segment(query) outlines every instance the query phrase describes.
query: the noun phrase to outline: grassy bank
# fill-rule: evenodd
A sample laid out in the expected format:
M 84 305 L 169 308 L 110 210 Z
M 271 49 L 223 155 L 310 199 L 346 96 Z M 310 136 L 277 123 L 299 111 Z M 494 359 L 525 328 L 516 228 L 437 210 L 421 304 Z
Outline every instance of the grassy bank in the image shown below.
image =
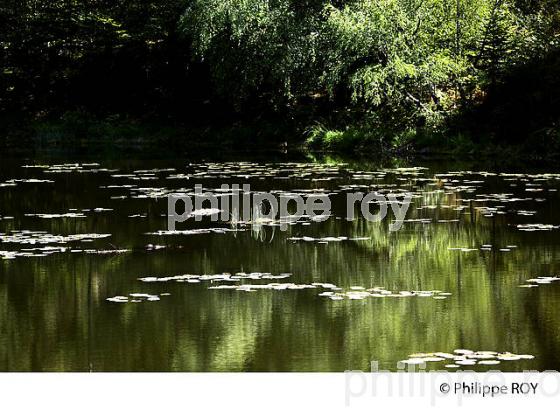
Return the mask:
M 437 129 L 418 128 L 414 130 L 396 132 L 379 127 L 348 127 L 340 129 L 331 129 L 319 124 L 307 129 L 305 145 L 308 149 L 328 152 L 361 153 L 382 152 L 395 155 L 406 154 L 467 155 L 480 155 L 489 156 L 493 155 L 535 159 L 544 158 L 556 158 L 560 156 L 560 127 L 549 127 L 530 134 L 523 141 L 508 142 L 490 133 L 484 133 L 474 134 L 467 130 L 447 128 Z

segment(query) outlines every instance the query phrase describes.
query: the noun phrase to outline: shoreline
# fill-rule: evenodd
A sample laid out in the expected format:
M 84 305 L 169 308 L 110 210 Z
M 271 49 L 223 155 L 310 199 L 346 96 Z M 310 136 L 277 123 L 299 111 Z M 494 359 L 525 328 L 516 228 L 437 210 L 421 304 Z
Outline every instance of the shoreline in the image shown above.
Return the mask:
M 550 162 L 558 160 L 560 153 L 552 148 L 545 151 L 523 144 L 497 144 L 490 142 L 473 142 L 474 138 L 457 133 L 439 131 L 420 142 L 420 137 L 414 134 L 401 146 L 387 147 L 367 139 L 357 140 L 355 145 L 325 147 L 325 145 L 310 143 L 309 130 L 291 124 L 270 122 L 251 124 L 241 122 L 234 125 L 198 126 L 150 121 L 113 121 L 97 120 L 90 122 L 68 124 L 61 121 L 19 120 L 11 123 L 5 121 L 0 128 L 0 147 L 5 154 L 12 157 L 38 156 L 51 154 L 68 155 L 103 155 L 123 153 L 142 156 L 146 154 L 160 156 L 171 153 L 175 156 L 197 156 L 243 154 L 297 156 L 335 156 L 345 158 L 363 158 L 374 155 L 377 159 L 401 158 L 408 159 L 478 160 L 515 161 L 541 161 Z M 483 141 L 492 140 L 481 135 L 476 139 Z M 370 133 L 382 133 L 379 129 L 371 129 Z

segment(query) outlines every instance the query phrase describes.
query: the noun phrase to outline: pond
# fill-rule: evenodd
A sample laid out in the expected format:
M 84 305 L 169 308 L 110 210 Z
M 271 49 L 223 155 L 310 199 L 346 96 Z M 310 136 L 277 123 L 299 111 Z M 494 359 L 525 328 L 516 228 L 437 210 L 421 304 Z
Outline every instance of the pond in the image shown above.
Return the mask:
M 319 371 L 370 370 L 372 360 L 382 370 L 397 370 L 406 365 L 422 365 L 429 369 L 503 370 L 508 371 L 560 369 L 560 239 L 560 170 L 555 169 L 422 160 L 385 164 L 364 160 L 346 162 L 313 159 L 281 160 L 258 157 L 229 162 L 182 159 L 156 160 L 1 160 L 0 173 L 0 371 Z M 167 234 L 167 194 L 192 190 L 196 183 L 216 193 L 222 184 L 249 184 L 254 191 L 307 195 L 318 192 L 329 195 L 333 207 L 330 219 L 308 218 L 290 222 L 285 230 L 269 219 L 249 224 L 190 219 L 180 225 L 184 234 Z M 391 232 L 392 212 L 381 222 L 370 221 L 359 214 L 347 219 L 345 196 L 350 192 L 411 194 L 412 201 L 401 229 Z

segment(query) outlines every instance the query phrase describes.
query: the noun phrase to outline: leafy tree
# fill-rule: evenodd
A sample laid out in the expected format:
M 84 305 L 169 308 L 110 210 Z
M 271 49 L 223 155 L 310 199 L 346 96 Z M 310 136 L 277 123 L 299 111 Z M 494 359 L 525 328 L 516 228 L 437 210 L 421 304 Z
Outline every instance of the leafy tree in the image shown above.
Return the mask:
M 167 77 L 169 63 L 178 56 L 184 56 L 184 48 L 176 45 L 178 41 L 177 23 L 186 4 L 185 0 L 174 0 L 163 3 L 156 1 L 97 0 L 79 1 L 66 0 L 26 1 L 5 0 L 0 7 L 0 18 L 2 23 L 0 30 L 3 55 L 0 84 L 2 88 L 2 107 L 18 108 L 32 112 L 50 109 L 54 106 L 68 107 L 86 105 L 93 109 L 113 104 L 123 111 L 129 106 L 141 105 L 155 93 L 160 93 L 154 98 L 161 98 Z M 174 76 L 176 80 L 182 79 L 182 74 L 176 70 Z
M 509 73 L 539 57 L 553 53 L 560 47 L 560 5 L 554 0 L 171 0 L 164 2 L 153 0 L 5 0 L 0 5 L 0 110 L 37 115 L 60 115 L 67 111 L 81 110 L 106 116 L 114 113 L 143 118 L 154 115 L 194 122 L 209 122 L 211 117 L 199 114 L 227 113 L 232 109 L 247 118 L 259 113 L 275 113 L 280 118 L 304 118 L 301 122 L 309 122 L 326 117 L 338 127 L 364 121 L 369 128 L 385 126 L 397 131 L 408 131 L 427 126 L 440 128 L 453 114 L 477 104 L 486 97 L 490 89 L 505 81 Z M 241 118 L 232 114 L 227 120 Z

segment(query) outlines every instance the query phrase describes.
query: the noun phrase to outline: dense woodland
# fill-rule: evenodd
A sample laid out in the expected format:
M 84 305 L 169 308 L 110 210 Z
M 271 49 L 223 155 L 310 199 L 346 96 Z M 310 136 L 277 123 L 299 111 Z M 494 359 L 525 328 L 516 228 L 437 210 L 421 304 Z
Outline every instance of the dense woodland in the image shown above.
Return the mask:
M 305 141 L 311 147 L 338 150 L 428 148 L 483 145 L 532 147 L 536 151 L 560 151 L 560 1 L 554 0 L 78 0 L 3 0 L 0 5 L 0 133 L 4 136 L 30 128 L 35 132 L 91 139 L 108 135 L 138 135 L 140 127 L 158 123 L 157 130 L 181 129 L 168 137 L 185 141 L 206 138 L 209 128 L 232 141 L 244 134 L 247 143 L 255 134 L 268 141 Z

